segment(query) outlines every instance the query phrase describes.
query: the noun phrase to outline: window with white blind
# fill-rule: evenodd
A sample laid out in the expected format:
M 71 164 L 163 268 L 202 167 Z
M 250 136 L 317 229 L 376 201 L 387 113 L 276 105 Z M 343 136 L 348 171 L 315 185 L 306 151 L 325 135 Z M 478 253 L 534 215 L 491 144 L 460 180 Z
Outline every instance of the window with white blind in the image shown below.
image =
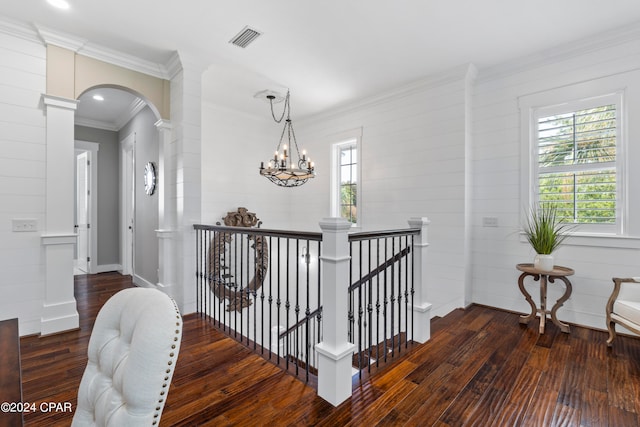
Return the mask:
M 621 168 L 622 124 L 622 98 L 620 92 L 551 106 L 532 108 L 530 118 L 530 201 L 533 205 L 552 204 L 558 208 L 558 213 L 566 222 L 579 225 L 578 231 L 617 234 L 622 232 L 623 199 L 621 195 L 624 184 Z
M 582 224 L 616 224 L 617 172 L 616 163 L 617 131 L 616 104 L 609 104 L 592 108 L 551 115 L 538 118 L 538 199 L 539 203 L 556 205 L 559 215 L 567 221 Z

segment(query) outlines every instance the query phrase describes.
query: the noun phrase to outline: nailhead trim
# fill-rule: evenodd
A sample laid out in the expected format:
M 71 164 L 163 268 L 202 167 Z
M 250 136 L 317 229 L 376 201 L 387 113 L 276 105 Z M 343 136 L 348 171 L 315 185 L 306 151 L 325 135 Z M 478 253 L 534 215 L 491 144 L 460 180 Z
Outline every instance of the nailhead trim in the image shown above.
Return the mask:
M 162 408 L 164 404 L 164 398 L 166 390 L 169 385 L 168 383 L 170 375 L 172 372 L 173 358 L 177 355 L 172 351 L 169 355 L 168 365 L 171 368 L 167 368 L 165 372 L 167 374 L 164 379 L 165 382 L 162 385 L 162 389 L 160 392 L 160 397 L 158 401 L 158 406 L 156 407 L 156 411 L 152 425 L 157 425 L 158 419 L 160 417 Z M 178 308 L 174 300 L 172 299 L 173 304 L 176 311 L 176 319 L 181 320 L 181 316 Z M 181 330 L 176 328 L 175 335 L 173 341 L 176 342 L 178 341 L 178 336 Z M 181 321 L 176 321 L 176 327 L 181 327 Z M 176 344 L 172 344 L 170 349 L 174 350 L 177 346 Z

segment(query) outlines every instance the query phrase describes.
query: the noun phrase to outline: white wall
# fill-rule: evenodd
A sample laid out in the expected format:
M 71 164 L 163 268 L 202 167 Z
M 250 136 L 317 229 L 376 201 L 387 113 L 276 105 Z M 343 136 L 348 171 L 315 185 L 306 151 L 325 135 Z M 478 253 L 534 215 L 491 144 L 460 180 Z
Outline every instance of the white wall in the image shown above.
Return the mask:
M 16 37 L 0 32 L 0 120 L 0 273 L 0 319 L 20 317 L 20 335 L 39 332 L 43 300 L 45 274 L 43 249 L 40 236 L 45 225 L 45 157 L 46 153 L 45 118 L 40 104 L 42 95 L 45 91 L 46 55 L 45 48 L 39 43 Z M 12 219 L 28 218 L 37 220 L 38 228 L 36 232 L 12 232 Z
M 134 173 L 135 193 L 134 248 L 135 252 L 134 259 L 134 282 L 143 286 L 155 286 L 158 282 L 158 239 L 155 231 L 159 228 L 158 221 L 158 190 L 151 195 L 146 195 L 144 183 L 144 171 L 148 162 L 153 162 L 158 168 L 159 150 L 159 142 L 158 131 L 154 124 L 157 119 L 151 109 L 147 106 L 128 122 L 119 132 L 119 139 L 123 140 L 129 135 L 135 132 L 135 169 Z
M 254 212 L 263 223 L 262 228 L 289 228 L 291 216 L 289 202 L 291 193 L 299 189 L 280 188 L 271 183 L 259 174 L 260 161 L 266 162 L 274 153 L 282 127 L 273 122 L 266 103 L 264 119 L 236 112 L 210 104 L 204 104 L 202 111 L 202 221 L 206 224 L 216 224 L 230 211 L 234 211 L 239 207 L 246 207 L 249 211 Z
M 473 194 L 473 300 L 479 303 L 524 312 L 530 309 L 517 287 L 518 272 L 515 268 L 516 263 L 531 262 L 534 254 L 527 243 L 521 242 L 518 233 L 523 203 L 520 193 L 520 122 L 518 98 L 522 96 L 613 75 L 640 68 L 640 41 L 634 34 L 617 34 L 598 38 L 578 45 L 561 47 L 538 56 L 480 72 L 475 90 L 473 114 L 474 143 L 473 156 L 474 181 Z M 573 282 L 573 295 L 558 312 L 559 319 L 598 328 L 605 328 L 605 304 L 611 292 L 613 276 L 636 276 L 640 270 L 640 253 L 639 249 L 603 247 L 614 242 L 595 239 L 595 245 L 587 246 L 566 244 L 556 253 L 556 264 L 574 268 L 577 274 L 569 279 Z M 637 238 L 640 224 L 637 196 L 640 192 L 640 178 L 635 170 L 640 162 L 640 129 L 635 123 L 640 112 L 639 78 L 629 74 L 623 74 L 628 90 L 628 144 L 627 161 L 630 166 L 629 215 L 635 229 L 630 230 Z M 498 228 L 482 227 L 482 217 L 494 217 L 498 219 Z M 563 286 L 550 284 L 549 301 L 554 302 Z M 538 283 L 531 282 L 528 288 L 535 301 L 539 299 Z
M 443 315 L 454 309 L 465 305 L 465 220 L 470 210 L 466 200 L 465 183 L 467 176 L 466 153 L 470 138 L 465 119 L 468 101 L 468 83 L 474 71 L 472 66 L 464 66 L 362 102 L 329 115 L 323 115 L 297 123 L 296 132 L 300 149 L 305 148 L 316 164 L 317 177 L 296 191 L 298 195 L 292 202 L 292 223 L 294 228 L 317 230 L 320 219 L 329 216 L 330 178 L 330 144 L 337 141 L 332 135 L 362 127 L 361 155 L 362 191 L 362 205 L 359 209 L 363 231 L 408 228 L 407 220 L 411 217 L 426 217 L 430 218 L 428 259 L 429 301 L 433 304 L 432 315 Z
M 93 142 L 99 144 L 97 164 L 98 171 L 97 188 L 97 236 L 98 242 L 97 253 L 92 256 L 97 256 L 97 271 L 111 271 L 120 264 L 120 216 L 119 212 L 120 206 L 120 194 L 119 159 L 120 151 L 118 133 L 113 131 L 75 125 L 75 136 L 76 140 Z

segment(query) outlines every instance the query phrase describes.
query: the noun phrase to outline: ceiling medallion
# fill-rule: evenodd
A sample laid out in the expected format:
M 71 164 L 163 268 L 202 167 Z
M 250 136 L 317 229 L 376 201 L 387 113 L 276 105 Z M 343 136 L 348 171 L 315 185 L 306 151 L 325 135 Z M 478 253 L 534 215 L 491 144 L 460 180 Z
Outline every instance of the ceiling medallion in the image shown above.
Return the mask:
M 272 117 L 276 123 L 281 123 L 286 114 L 285 124 L 277 147 L 273 158 L 269 160 L 265 168 L 265 162 L 261 162 L 260 169 L 260 174 L 268 179 L 275 184 L 282 187 L 295 187 L 303 185 L 311 178 L 315 177 L 314 164 L 306 155 L 304 150 L 300 153 L 290 117 L 290 94 L 289 90 L 284 101 L 285 105 L 281 116 L 278 120 L 274 114 L 273 105 L 276 96 L 270 93 L 266 97 L 270 103 Z M 287 143 L 282 144 L 286 133 Z

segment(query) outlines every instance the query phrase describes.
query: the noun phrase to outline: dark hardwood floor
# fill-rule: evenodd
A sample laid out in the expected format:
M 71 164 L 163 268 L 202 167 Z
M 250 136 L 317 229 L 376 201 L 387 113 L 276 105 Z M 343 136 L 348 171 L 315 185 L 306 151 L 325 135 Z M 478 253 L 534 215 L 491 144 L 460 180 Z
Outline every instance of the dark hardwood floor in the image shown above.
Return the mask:
M 518 315 L 480 306 L 473 306 L 465 310 L 456 310 L 446 317 L 432 320 L 432 338 L 426 345 L 418 346 L 392 366 L 387 366 L 363 381 L 354 380 L 354 395 L 336 409 L 316 396 L 315 390 L 221 333 L 197 315 L 185 316 L 181 351 L 161 422 L 163 426 L 292 425 L 342 426 L 346 425 L 481 426 L 638 426 L 640 410 L 640 339 L 619 336 L 612 349 L 606 349 L 606 333 L 573 326 L 570 334 L 563 334 L 549 321 L 545 335 L 539 335 L 534 320 L 527 326 L 518 324 Z M 21 339 L 24 400 L 30 402 L 70 402 L 75 409 L 77 388 L 86 363 L 86 347 L 96 313 L 110 295 L 131 285 L 130 278 L 109 273 L 92 276 L 81 276 L 76 279 L 76 292 L 81 322 L 80 330 L 47 337 L 26 337 Z M 25 413 L 25 426 L 70 425 L 72 412 Z

